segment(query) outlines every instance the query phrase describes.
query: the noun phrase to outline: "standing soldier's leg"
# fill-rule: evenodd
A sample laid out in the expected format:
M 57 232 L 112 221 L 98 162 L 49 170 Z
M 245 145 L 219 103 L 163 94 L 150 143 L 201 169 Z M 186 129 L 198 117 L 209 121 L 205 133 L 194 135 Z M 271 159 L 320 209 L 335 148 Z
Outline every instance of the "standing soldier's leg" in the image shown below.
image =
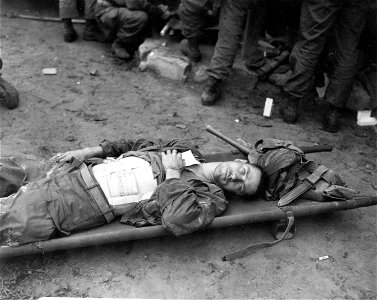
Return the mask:
M 341 11 L 339 11 L 337 22 L 335 29 L 335 44 L 336 42 L 335 61 L 333 71 L 331 74 L 329 84 L 326 93 L 325 98 L 330 104 L 323 121 L 324 125 L 324 129 L 330 132 L 336 132 L 339 128 L 340 109 L 344 108 L 345 104 L 348 99 L 352 89 L 356 67 L 358 53 L 357 48 L 361 34 L 365 24 L 368 5 L 367 1 L 363 0 L 353 1 L 350 5 L 345 4 Z
M 210 65 L 207 71 L 209 78 L 208 82 L 205 87 L 201 97 L 202 103 L 204 105 L 214 105 L 220 97 L 221 93 L 221 83 L 228 78 L 243 36 L 243 31 L 248 11 L 253 1 L 249 0 L 224 0 L 222 5 L 220 18 L 218 38 Z
M 59 15 L 63 22 L 63 33 L 64 41 L 67 42 L 72 42 L 76 40 L 78 36 L 77 33 L 74 28 L 72 22 L 72 18 L 77 18 L 78 16 L 77 5 L 76 0 L 59 0 Z
M 293 68 L 293 74 L 287 81 L 283 87 L 283 91 L 288 93 L 279 109 L 280 114 L 284 120 L 289 123 L 293 123 L 297 121 L 298 117 L 298 105 L 300 100 L 310 92 L 314 85 L 314 72 L 321 53 L 323 50 L 330 28 L 333 24 L 336 18 L 337 12 L 341 6 L 341 1 L 331 0 L 326 1 L 314 0 L 305 0 L 302 5 L 300 21 L 300 36 L 293 49 L 290 58 L 291 64 Z
M 191 60 L 197 62 L 201 60 L 201 55 L 199 47 L 199 37 L 203 35 L 204 29 L 205 19 L 209 9 L 210 9 L 210 0 L 182 0 L 179 9 L 179 13 L 182 26 L 182 33 L 185 38 L 181 43 L 181 52 Z
M 251 69 L 260 68 L 264 63 L 264 57 L 262 51 L 258 47 L 258 41 L 264 21 L 266 5 L 265 0 L 261 1 L 257 1 L 253 7 L 249 11 L 246 24 L 242 53 L 242 57 L 246 66 Z

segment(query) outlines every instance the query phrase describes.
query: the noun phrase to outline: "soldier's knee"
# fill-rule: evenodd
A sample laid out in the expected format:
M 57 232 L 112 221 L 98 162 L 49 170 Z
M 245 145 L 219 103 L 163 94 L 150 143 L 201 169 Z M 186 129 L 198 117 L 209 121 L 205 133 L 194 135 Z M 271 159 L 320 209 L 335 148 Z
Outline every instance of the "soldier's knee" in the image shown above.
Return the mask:
M 140 26 L 141 27 L 145 27 L 147 25 L 149 18 L 147 13 L 143 11 L 139 11 L 135 12 L 135 18 Z

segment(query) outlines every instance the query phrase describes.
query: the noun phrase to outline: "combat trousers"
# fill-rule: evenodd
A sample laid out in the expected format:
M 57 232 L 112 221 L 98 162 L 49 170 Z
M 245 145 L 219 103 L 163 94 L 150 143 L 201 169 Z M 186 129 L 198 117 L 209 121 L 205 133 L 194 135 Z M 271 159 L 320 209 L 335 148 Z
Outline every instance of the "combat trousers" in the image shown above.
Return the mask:
M 61 19 L 69 19 L 76 18 L 80 15 L 79 14 L 77 7 L 77 0 L 59 0 L 59 14 Z M 84 6 L 85 4 L 84 13 L 85 19 L 95 19 L 95 10 L 96 0 L 84 0 Z
M 145 40 L 148 21 L 148 15 L 146 12 L 138 10 L 130 10 L 124 7 L 116 7 L 102 6 L 101 4 L 97 4 L 96 11 L 96 16 L 99 27 L 107 34 L 105 35 L 114 38 L 118 38 L 123 44 L 138 48 L 137 47 Z
M 7 187 L 1 191 L 0 206 L 0 244 L 15 246 L 33 242 L 46 240 L 52 237 L 58 232 L 67 235 L 74 231 L 78 231 L 91 228 L 105 224 L 110 220 L 108 215 L 113 213 L 104 195 L 95 198 L 92 189 L 97 187 L 89 186 L 83 176 L 82 167 L 89 169 L 84 165 L 77 166 L 72 163 L 65 163 L 57 164 L 50 161 L 44 162 L 34 162 L 12 158 L 0 158 L 0 183 Z M 9 195 L 9 192 L 16 192 Z
M 263 64 L 263 56 L 261 51 L 257 47 L 258 40 L 261 28 L 263 24 L 265 5 L 264 1 L 246 0 L 223 0 L 221 9 L 218 38 L 210 65 L 207 71 L 208 75 L 217 79 L 224 80 L 228 78 L 243 37 L 244 35 L 244 41 L 243 58 L 246 66 L 255 67 L 259 66 Z M 243 33 L 246 24 L 248 26 L 245 30 L 245 36 Z
M 204 32 L 204 28 L 207 20 L 211 16 L 208 16 L 208 11 L 212 10 L 213 15 L 216 16 L 220 7 L 221 0 L 182 0 L 179 9 L 179 14 L 181 22 L 183 36 L 188 39 L 193 38 L 198 38 L 202 36 Z
M 294 72 L 283 87 L 284 91 L 296 97 L 301 98 L 310 93 L 314 85 L 315 70 L 321 54 L 323 50 L 331 29 L 334 28 L 334 40 L 335 44 L 334 59 L 334 64 L 325 98 L 330 103 L 336 107 L 340 108 L 344 107 L 352 89 L 357 59 L 357 48 L 360 36 L 365 24 L 367 8 L 368 6 L 367 0 L 305 0 L 302 5 L 300 21 L 300 29 L 299 38 L 294 47 L 290 57 L 290 61 Z

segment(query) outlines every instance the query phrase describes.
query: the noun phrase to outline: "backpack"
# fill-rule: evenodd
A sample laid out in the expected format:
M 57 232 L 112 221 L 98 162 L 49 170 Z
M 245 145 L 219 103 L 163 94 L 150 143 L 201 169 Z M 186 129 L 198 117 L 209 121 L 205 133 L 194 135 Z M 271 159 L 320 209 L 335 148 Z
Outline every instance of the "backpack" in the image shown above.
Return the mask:
M 299 197 L 316 201 L 329 201 L 350 199 L 356 195 L 355 191 L 346 187 L 346 184 L 336 172 L 315 161 L 307 159 L 304 152 L 299 148 L 289 141 L 268 138 L 257 141 L 253 149 L 248 156 L 249 162 L 259 164 L 264 171 L 267 183 L 265 192 L 267 200 L 274 201 L 278 201 L 278 206 L 285 206 L 292 202 Z

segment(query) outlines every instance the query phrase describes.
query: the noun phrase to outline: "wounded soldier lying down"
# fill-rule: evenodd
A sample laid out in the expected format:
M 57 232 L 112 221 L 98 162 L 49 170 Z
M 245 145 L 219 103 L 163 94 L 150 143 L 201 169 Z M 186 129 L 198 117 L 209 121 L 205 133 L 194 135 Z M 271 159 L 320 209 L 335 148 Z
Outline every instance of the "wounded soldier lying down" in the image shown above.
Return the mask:
M 202 228 L 211 223 L 214 218 L 224 212 L 228 203 L 224 195 L 224 191 L 240 195 L 252 195 L 258 193 L 262 184 L 262 172 L 259 166 L 237 161 L 204 163 L 199 152 L 186 143 L 176 140 L 165 142 L 159 141 L 155 142 L 142 140 L 122 140 L 115 142 L 104 141 L 100 146 L 58 154 L 47 161 L 37 162 L 14 157 L 0 158 L 0 198 L 0 227 L 1 244 L 13 246 L 49 239 L 61 234 L 68 235 L 72 232 L 91 228 L 105 224 L 114 220 L 116 216 L 122 216 L 121 222 L 137 226 L 162 224 L 165 229 L 176 235 L 186 234 Z M 182 155 L 192 155 L 182 160 Z

